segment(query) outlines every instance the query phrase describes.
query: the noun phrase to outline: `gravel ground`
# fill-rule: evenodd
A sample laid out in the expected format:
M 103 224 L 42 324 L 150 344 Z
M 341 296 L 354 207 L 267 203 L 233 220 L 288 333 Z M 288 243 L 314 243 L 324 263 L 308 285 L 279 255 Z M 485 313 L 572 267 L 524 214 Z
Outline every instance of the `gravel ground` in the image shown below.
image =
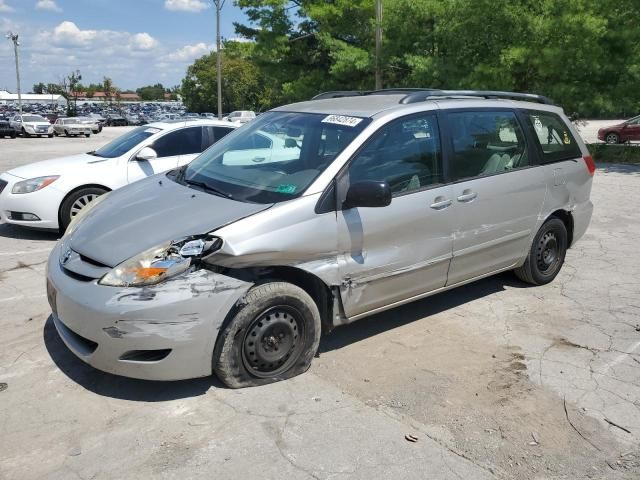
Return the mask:
M 52 325 L 44 288 L 44 264 L 57 236 L 0 225 L 0 318 L 4 319 L 0 342 L 0 479 L 212 478 L 325 479 L 456 479 L 640 478 L 640 257 L 637 253 L 637 239 L 640 234 L 640 167 L 610 165 L 598 167 L 593 187 L 594 217 L 586 236 L 568 253 L 566 264 L 556 281 L 544 287 L 527 287 L 510 274 L 500 275 L 336 329 L 323 339 L 319 356 L 308 373 L 296 379 L 265 387 L 237 391 L 226 390 L 215 378 L 165 383 L 130 380 L 98 372 L 80 362 L 63 346 Z M 125 130 L 109 128 L 90 138 L 0 140 L 0 171 L 53 156 L 91 150 Z M 415 444 L 404 439 L 407 433 L 419 437 Z

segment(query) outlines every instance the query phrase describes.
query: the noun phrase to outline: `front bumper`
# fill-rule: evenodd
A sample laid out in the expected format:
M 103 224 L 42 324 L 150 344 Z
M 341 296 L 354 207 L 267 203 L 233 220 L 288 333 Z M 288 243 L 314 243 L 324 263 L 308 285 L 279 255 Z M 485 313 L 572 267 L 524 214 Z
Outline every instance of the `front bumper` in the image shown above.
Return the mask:
M 59 207 L 66 194 L 58 190 L 52 185 L 46 187 L 38 191 L 24 194 L 15 194 L 11 193 L 14 184 L 24 179 L 6 173 L 0 174 L 0 178 L 8 183 L 0 194 L 0 223 L 8 223 L 32 228 L 47 229 L 59 229 L 58 214 Z M 17 220 L 12 218 L 11 212 L 16 212 L 35 214 L 41 220 Z
M 228 312 L 252 285 L 205 269 L 183 275 L 154 286 L 138 288 L 124 288 L 103 286 L 94 281 L 83 281 L 68 275 L 60 264 L 59 260 L 62 241 L 57 243 L 48 260 L 47 287 L 55 326 L 65 344 L 80 359 L 93 367 L 113 374 L 148 380 L 177 380 L 212 375 L 212 355 L 218 332 Z M 131 351 L 171 351 L 163 359 L 150 361 L 124 360 Z

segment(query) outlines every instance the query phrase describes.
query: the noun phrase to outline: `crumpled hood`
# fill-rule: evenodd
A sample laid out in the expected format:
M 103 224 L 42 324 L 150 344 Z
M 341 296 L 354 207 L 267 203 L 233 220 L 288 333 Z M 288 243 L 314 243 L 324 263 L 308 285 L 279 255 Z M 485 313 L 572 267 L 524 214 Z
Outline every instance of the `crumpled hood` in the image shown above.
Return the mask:
M 240 202 L 199 191 L 177 183 L 167 178 L 165 174 L 158 174 L 109 193 L 107 198 L 89 212 L 82 220 L 69 241 L 70 247 L 78 253 L 103 264 L 113 267 L 142 252 L 165 242 L 180 239 L 187 236 L 207 233 L 233 222 L 269 208 L 271 204 L 256 204 Z
M 101 163 L 105 161 L 115 161 L 115 159 L 107 159 L 90 155 L 85 153 L 37 162 L 15 168 L 7 172 L 14 176 L 24 179 L 53 175 L 61 175 L 69 171 L 73 171 L 84 165 L 95 163 Z

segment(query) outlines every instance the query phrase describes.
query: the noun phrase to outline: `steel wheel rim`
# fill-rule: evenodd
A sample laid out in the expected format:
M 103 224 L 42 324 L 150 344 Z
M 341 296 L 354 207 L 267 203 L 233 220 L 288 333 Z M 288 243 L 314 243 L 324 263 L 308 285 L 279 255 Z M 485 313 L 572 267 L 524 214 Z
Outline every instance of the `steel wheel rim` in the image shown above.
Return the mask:
M 76 200 L 72 205 L 70 211 L 70 215 L 72 218 L 74 217 L 93 200 L 100 196 L 99 194 L 86 194 Z
M 298 360 L 303 349 L 304 325 L 301 312 L 290 306 L 275 306 L 258 315 L 247 329 L 242 346 L 243 363 L 249 373 L 259 378 L 268 378 L 280 375 L 285 372 Z
M 553 271 L 560 260 L 560 243 L 555 233 L 551 231 L 548 231 L 542 236 L 538 244 L 536 258 L 538 267 L 541 273 L 546 274 Z

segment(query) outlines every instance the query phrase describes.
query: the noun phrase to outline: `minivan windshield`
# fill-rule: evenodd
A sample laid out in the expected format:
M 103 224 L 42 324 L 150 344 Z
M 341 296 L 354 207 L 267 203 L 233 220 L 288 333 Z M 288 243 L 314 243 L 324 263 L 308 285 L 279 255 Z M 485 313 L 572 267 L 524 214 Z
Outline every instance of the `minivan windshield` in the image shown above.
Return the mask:
M 99 157 L 110 158 L 114 158 L 124 154 L 149 137 L 161 131 L 161 129 L 147 126 L 141 126 L 117 138 L 93 152 L 90 153 Z
M 275 203 L 299 197 L 318 176 L 372 120 L 366 118 L 312 113 L 268 112 L 223 138 L 189 164 L 175 177 L 177 181 L 202 189 L 208 192 L 241 201 L 257 203 Z

